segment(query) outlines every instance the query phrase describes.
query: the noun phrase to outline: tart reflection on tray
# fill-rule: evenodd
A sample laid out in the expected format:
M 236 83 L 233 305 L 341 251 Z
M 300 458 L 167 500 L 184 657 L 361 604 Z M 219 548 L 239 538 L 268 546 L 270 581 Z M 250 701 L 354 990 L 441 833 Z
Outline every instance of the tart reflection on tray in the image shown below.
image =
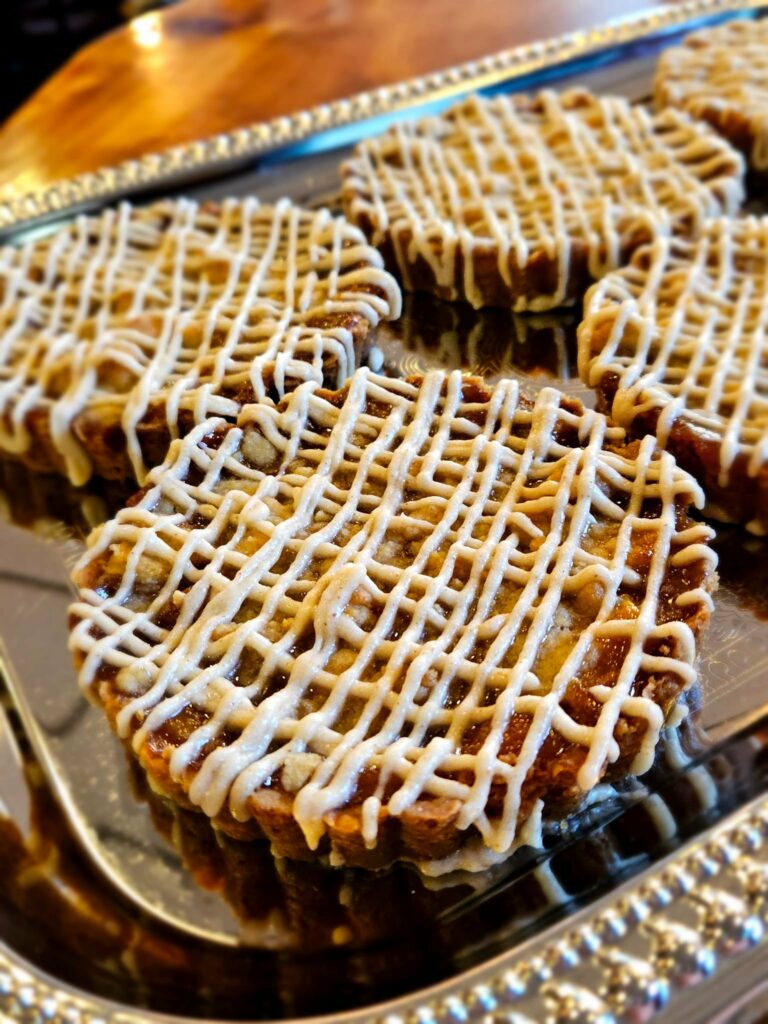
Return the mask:
M 221 894 L 241 923 L 243 946 L 222 948 L 193 940 L 131 914 L 98 880 L 69 834 L 34 765 L 29 766 L 34 798 L 33 828 L 25 838 L 9 820 L 0 822 L 0 922 L 4 934 L 23 955 L 69 981 L 105 996 L 162 1011 L 230 1019 L 275 1017 L 330 1012 L 390 997 L 444 978 L 523 939 L 656 860 L 764 786 L 768 767 L 768 733 L 754 733 L 698 760 L 695 731 L 684 727 L 681 736 L 673 733 L 646 780 L 647 793 L 610 821 L 570 839 L 561 837 L 546 857 L 479 876 L 458 875 L 435 883 L 403 865 L 379 873 L 273 859 L 265 843 L 231 840 L 214 831 L 202 815 L 178 808 L 150 793 L 138 774 L 133 776 L 139 797 L 147 801 L 154 823 L 201 886 Z
M 474 309 L 466 303 L 448 303 L 422 293 L 404 295 L 403 316 L 397 321 L 379 325 L 376 336 L 376 344 L 383 354 L 385 366 L 397 376 L 422 373 L 427 369 L 438 368 L 446 370 L 461 369 L 493 380 L 502 375 L 519 375 L 541 382 L 566 381 L 574 376 L 578 314 L 572 311 L 530 315 L 515 314 L 504 308 Z
M 68 535 L 82 537 L 121 508 L 136 489 L 136 485 L 95 479 L 84 487 L 74 487 L 66 478 L 53 474 L 40 474 L 32 471 L 20 462 L 0 456 L 0 520 L 31 531 L 43 537 L 62 538 Z
M 748 534 L 737 526 L 718 525 L 715 538 L 711 542 L 719 557 L 718 573 L 721 581 L 735 595 L 739 604 L 763 621 L 768 620 L 768 540 Z
M 706 743 L 692 724 L 686 723 L 680 732 L 670 731 L 661 743 L 655 767 L 643 782 L 628 779 L 618 788 L 607 786 L 589 807 L 546 832 L 546 850 L 522 849 L 505 863 L 481 873 L 459 871 L 432 879 L 402 861 L 380 871 L 355 868 L 333 869 L 318 861 L 295 861 L 271 855 L 267 842 L 235 840 L 213 827 L 205 816 L 155 794 L 131 758 L 128 762 L 135 795 L 147 803 L 155 828 L 179 854 L 184 865 L 201 887 L 220 893 L 241 923 L 241 939 L 246 945 L 314 952 L 341 946 L 356 950 L 380 942 L 411 943 L 414 932 L 441 929 L 446 952 L 462 948 L 461 943 L 484 945 L 502 939 L 474 907 L 500 898 L 504 908 L 495 915 L 505 934 L 518 935 L 544 915 L 564 913 L 576 900 L 599 891 L 607 880 L 633 870 L 638 858 L 654 857 L 655 847 L 680 835 L 680 828 L 695 815 L 711 812 L 718 803 L 717 778 L 729 779 L 736 762 L 723 775 L 723 765 L 713 756 L 705 765 L 695 765 Z M 662 794 L 655 791 L 671 773 L 677 779 Z

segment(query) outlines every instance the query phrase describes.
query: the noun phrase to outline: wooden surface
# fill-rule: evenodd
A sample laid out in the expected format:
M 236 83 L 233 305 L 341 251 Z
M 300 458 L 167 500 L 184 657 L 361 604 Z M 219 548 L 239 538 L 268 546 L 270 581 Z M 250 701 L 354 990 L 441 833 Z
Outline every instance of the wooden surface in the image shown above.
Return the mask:
M 83 48 L 0 128 L 0 195 L 25 192 L 65 177 L 151 151 L 474 58 L 520 43 L 593 24 L 648 7 L 651 0 L 312 0 L 183 0 L 174 6 L 145 16 Z

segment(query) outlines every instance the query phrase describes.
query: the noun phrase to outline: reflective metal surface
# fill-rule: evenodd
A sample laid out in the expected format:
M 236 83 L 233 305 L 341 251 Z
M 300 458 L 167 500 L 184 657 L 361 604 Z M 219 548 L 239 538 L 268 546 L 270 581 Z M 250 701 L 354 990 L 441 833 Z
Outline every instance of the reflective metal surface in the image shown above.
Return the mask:
M 14 822 L 22 833 L 28 834 L 30 826 L 30 797 L 23 774 L 22 756 L 5 710 L 0 702 L 0 781 L 0 816 Z
M 33 846 L 58 850 L 61 864 L 25 868 L 24 879 L 44 877 L 59 894 L 72 888 L 72 907 L 98 905 L 101 929 L 82 945 L 77 914 L 66 924 L 78 933 L 69 956 L 57 934 L 45 935 L 33 904 L 24 904 L 28 930 L 14 931 L 0 913 L 0 1010 L 18 1019 L 147 1019 L 160 1012 L 214 1019 L 282 1019 L 326 1012 L 329 1020 L 432 1021 L 548 1021 L 691 1020 L 698 985 L 729 974 L 728 963 L 741 956 L 740 985 L 753 985 L 755 948 L 763 939 L 768 870 L 763 854 L 768 832 L 768 803 L 763 802 L 766 737 L 756 725 L 765 713 L 764 681 L 768 670 L 768 546 L 731 529 L 719 532 L 722 585 L 714 618 L 702 648 L 698 723 L 707 727 L 708 739 L 689 729 L 684 749 L 673 740 L 648 778 L 602 797 L 579 818 L 550 831 L 545 853 L 525 851 L 489 874 L 426 883 L 409 867 L 374 876 L 274 861 L 262 845 L 234 844 L 215 836 L 198 816 L 174 810 L 145 790 L 100 716 L 79 695 L 65 642 L 69 568 L 86 532 L 123 495 L 68 492 L 63 484 L 8 468 L 0 488 L 0 626 L 2 666 L 22 735 L 43 772 L 66 817 L 54 829 L 72 832 L 66 841 L 45 836 L 58 812 L 46 795 L 36 812 L 21 784 L 18 747 L 0 717 L 0 819 L 32 827 Z M 400 322 L 379 331 L 377 356 L 393 374 L 457 365 L 493 378 L 514 373 L 531 390 L 547 381 L 590 401 L 573 375 L 575 312 L 543 317 L 514 317 L 499 310 L 483 313 L 415 297 Z M 579 57 L 578 82 L 640 99 L 647 92 L 660 34 L 689 27 L 685 20 L 745 5 L 700 0 L 621 25 L 486 61 L 474 76 L 464 69 L 393 93 L 387 110 L 433 104 L 476 85 L 533 86 L 539 73 L 569 83 L 560 61 Z M 385 110 L 377 103 L 291 119 L 290 125 L 239 136 L 245 153 L 272 152 L 285 142 L 318 138 L 317 152 L 281 152 L 226 180 L 212 177 L 228 160 L 203 160 L 220 139 L 173 159 L 208 179 L 190 191 L 200 198 L 256 192 L 266 201 L 285 194 L 308 204 L 335 203 L 340 149 L 316 132 L 346 124 L 346 139 L 371 129 L 370 114 Z M 165 157 L 130 170 L 106 171 L 96 180 L 70 184 L 2 214 L 13 238 L 28 230 L 18 219 L 158 181 Z M 699 1012 L 716 1013 L 724 995 L 698 1001 Z M 716 827 L 716 823 L 752 799 L 750 809 Z M 387 998 L 399 1000 L 390 1010 L 364 1007 Z M 76 886 L 68 873 L 69 857 L 77 861 Z M 673 859 L 664 871 L 653 865 L 668 854 Z M 70 980 L 87 994 L 67 991 Z

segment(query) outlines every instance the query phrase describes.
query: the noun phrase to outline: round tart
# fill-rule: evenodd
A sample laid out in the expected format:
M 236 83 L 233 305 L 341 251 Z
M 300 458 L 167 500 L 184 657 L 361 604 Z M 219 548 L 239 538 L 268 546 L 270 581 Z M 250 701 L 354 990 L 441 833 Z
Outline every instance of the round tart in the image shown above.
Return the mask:
M 654 82 L 654 100 L 657 108 L 677 107 L 709 123 L 747 157 L 749 168 L 761 174 L 768 173 L 768 20 L 737 20 L 715 27 L 702 29 L 684 39 L 682 45 L 666 49 L 660 57 Z
M 636 434 L 652 433 L 704 487 L 709 511 L 715 518 L 746 523 L 753 532 L 768 531 L 768 359 L 768 218 L 713 220 L 697 242 L 662 239 L 636 253 L 629 265 L 598 282 L 586 297 L 584 319 L 578 330 L 579 372 L 586 383 L 597 389 L 604 406 L 616 420 Z
M 146 466 L 162 462 L 171 439 L 211 414 L 235 417 L 244 402 L 279 394 L 306 379 L 339 386 L 353 371 L 378 320 L 399 315 L 400 290 L 359 230 L 326 210 L 306 211 L 284 199 L 269 207 L 252 198 L 199 205 L 191 200 L 165 201 L 137 209 L 125 203 L 96 217 L 81 216 L 51 236 L 0 252 L 0 451 L 19 457 L 36 470 L 65 472 L 74 484 L 83 484 L 93 473 L 110 479 L 144 478 Z
M 743 160 L 707 126 L 674 109 L 655 115 L 618 97 L 596 97 L 581 88 L 558 95 L 548 90 L 535 96 L 470 97 L 441 115 L 391 127 L 384 135 L 360 143 L 342 169 L 345 212 L 383 252 L 388 265 L 397 270 L 406 289 L 430 291 L 447 300 L 465 299 L 476 307 L 494 304 L 532 312 L 574 303 L 591 282 L 622 263 L 635 248 L 659 234 L 696 235 L 706 217 L 737 211 L 742 200 Z
M 488 390 L 479 379 L 438 372 L 401 382 L 361 371 L 338 393 L 303 384 L 275 407 L 260 403 L 244 409 L 237 426 L 210 420 L 173 444 L 166 463 L 132 505 L 94 532 L 73 577 L 80 597 L 71 609 L 71 643 L 85 691 L 97 700 L 161 792 L 199 808 L 232 835 L 264 834 L 284 857 L 330 852 L 332 861 L 374 867 L 398 858 L 442 861 L 478 843 L 500 856 L 533 837 L 542 814 L 562 816 L 602 779 L 647 769 L 666 718 L 682 690 L 694 681 L 695 636 L 710 614 L 715 558 L 707 543 L 712 531 L 688 518 L 687 507 L 701 498 L 698 486 L 650 437 L 627 445 L 623 431 L 550 388 L 530 403 L 509 379 Z

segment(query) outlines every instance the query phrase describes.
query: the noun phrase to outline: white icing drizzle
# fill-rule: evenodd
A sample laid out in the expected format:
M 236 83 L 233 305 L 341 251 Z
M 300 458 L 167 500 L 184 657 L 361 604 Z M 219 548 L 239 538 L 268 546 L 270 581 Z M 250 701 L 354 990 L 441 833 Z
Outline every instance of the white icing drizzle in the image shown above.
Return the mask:
M 667 719 L 667 726 L 671 729 L 677 729 L 688 717 L 690 712 L 688 704 L 682 695 L 672 710 Z
M 658 793 L 650 793 L 645 797 L 642 805 L 643 809 L 653 823 L 655 834 L 654 839 L 669 843 L 678 833 L 678 827 L 676 819 L 671 809 Z
M 658 442 L 664 447 L 675 422 L 681 417 L 720 444 L 720 486 L 728 486 L 731 467 L 738 454 L 746 455 L 749 475 L 757 476 L 768 461 L 768 370 L 766 366 L 766 333 L 768 329 L 768 218 L 747 217 L 736 220 L 717 219 L 709 223 L 697 242 L 661 239 L 638 253 L 630 265 L 596 283 L 586 297 L 584 318 L 579 328 L 579 370 L 584 381 L 596 388 L 608 373 L 619 376 L 611 414 L 624 426 L 630 426 L 637 415 L 652 409 L 661 409 L 657 427 Z
M 73 422 L 85 409 L 98 415 L 117 410 L 137 480 L 146 475 L 136 428 L 151 406 L 162 405 L 172 437 L 177 434 L 180 411 L 192 411 L 197 422 L 210 415 L 237 416 L 237 390 L 249 384 L 256 398 L 264 399 L 267 376 L 281 395 L 289 383 L 322 379 L 332 367 L 338 387 L 356 368 L 350 317 L 362 317 L 373 327 L 382 319 L 400 315 L 400 290 L 359 230 L 326 210 L 306 211 L 283 199 L 271 207 L 251 197 L 204 205 L 184 199 L 135 208 L 126 202 L 95 217 L 81 216 L 51 237 L 0 250 L 0 448 L 21 455 L 31 442 L 26 416 L 39 408 L 48 412 L 52 440 L 73 483 L 83 484 L 92 473 L 89 455 L 73 431 Z
M 476 308 L 489 302 L 477 273 L 477 260 L 496 261 L 497 276 L 512 292 L 509 304 L 516 310 L 545 310 L 575 301 L 568 287 L 575 247 L 585 251 L 589 275 L 595 280 L 616 266 L 641 241 L 672 232 L 697 233 L 706 217 L 737 211 L 743 198 L 743 159 L 708 127 L 673 109 L 655 116 L 619 97 L 595 97 L 581 88 L 558 94 L 547 90 L 535 96 L 470 97 L 439 116 L 393 126 L 382 136 L 361 142 L 344 168 L 343 200 L 350 220 L 372 228 L 373 244 L 391 243 L 405 288 L 412 291 L 412 268 L 417 261 L 425 262 L 447 298 L 465 298 Z M 524 275 L 546 257 L 557 267 L 551 287 L 542 282 L 534 295 Z
M 206 422 L 172 445 L 166 464 L 153 472 L 144 498 L 95 531 L 74 577 L 81 583 L 70 646 L 82 655 L 81 685 L 97 688 L 102 666 L 113 668 L 127 701 L 118 715 L 118 729 L 139 751 L 149 736 L 189 706 L 210 714 L 172 754 L 168 767 L 178 781 L 195 765 L 189 797 L 211 817 L 228 807 L 238 820 L 248 818 L 253 794 L 290 773 L 294 815 L 313 848 L 325 831 L 325 814 L 349 805 L 363 770 L 375 769 L 377 785 L 362 806 L 364 839 L 375 845 L 381 811 L 400 816 L 424 796 L 459 801 L 459 827 L 473 826 L 491 852 L 506 853 L 519 841 L 535 841 L 536 822 L 518 832 L 521 788 L 551 729 L 585 751 L 577 784 L 587 793 L 620 752 L 613 734 L 621 717 L 642 719 L 646 736 L 633 770 L 647 770 L 663 720 L 653 696 L 634 691 L 638 673 L 674 673 L 686 687 L 695 680 L 693 633 L 683 621 L 658 622 L 659 589 L 671 566 L 716 558 L 705 544 L 712 532 L 702 523 L 677 532 L 675 506 L 702 500 L 697 484 L 647 437 L 629 457 L 611 450 L 625 435 L 596 412 L 562 407 L 560 392 L 544 388 L 530 408 L 512 379 L 496 384 L 486 402 L 469 402 L 460 373 L 430 372 L 420 384 L 357 371 L 339 408 L 311 383 L 301 385 L 277 407 L 249 405 L 215 448 L 204 439 L 224 421 Z M 623 651 L 613 679 L 590 689 L 601 706 L 595 725 L 575 721 L 563 703 L 571 683 L 583 676 L 605 642 Z M 505 756 L 505 735 L 513 716 L 527 716 L 524 745 L 517 755 Z M 650 559 L 644 577 L 627 563 L 639 530 Z M 501 813 L 491 816 L 486 808 L 493 780 L 505 787 Z M 677 604 L 710 606 L 710 597 L 700 587 L 682 595 Z M 115 587 L 81 586 L 94 563 Z M 246 455 L 266 448 L 276 457 L 254 469 Z M 159 624 L 171 603 L 179 609 L 175 625 Z
M 654 82 L 654 99 L 657 107 L 681 107 L 695 117 L 704 117 L 737 142 L 738 127 L 746 123 L 749 134 L 749 164 L 759 171 L 768 170 L 768 20 L 763 19 L 746 21 L 739 20 L 700 30 L 683 40 L 682 45 L 665 50 L 660 57 Z

